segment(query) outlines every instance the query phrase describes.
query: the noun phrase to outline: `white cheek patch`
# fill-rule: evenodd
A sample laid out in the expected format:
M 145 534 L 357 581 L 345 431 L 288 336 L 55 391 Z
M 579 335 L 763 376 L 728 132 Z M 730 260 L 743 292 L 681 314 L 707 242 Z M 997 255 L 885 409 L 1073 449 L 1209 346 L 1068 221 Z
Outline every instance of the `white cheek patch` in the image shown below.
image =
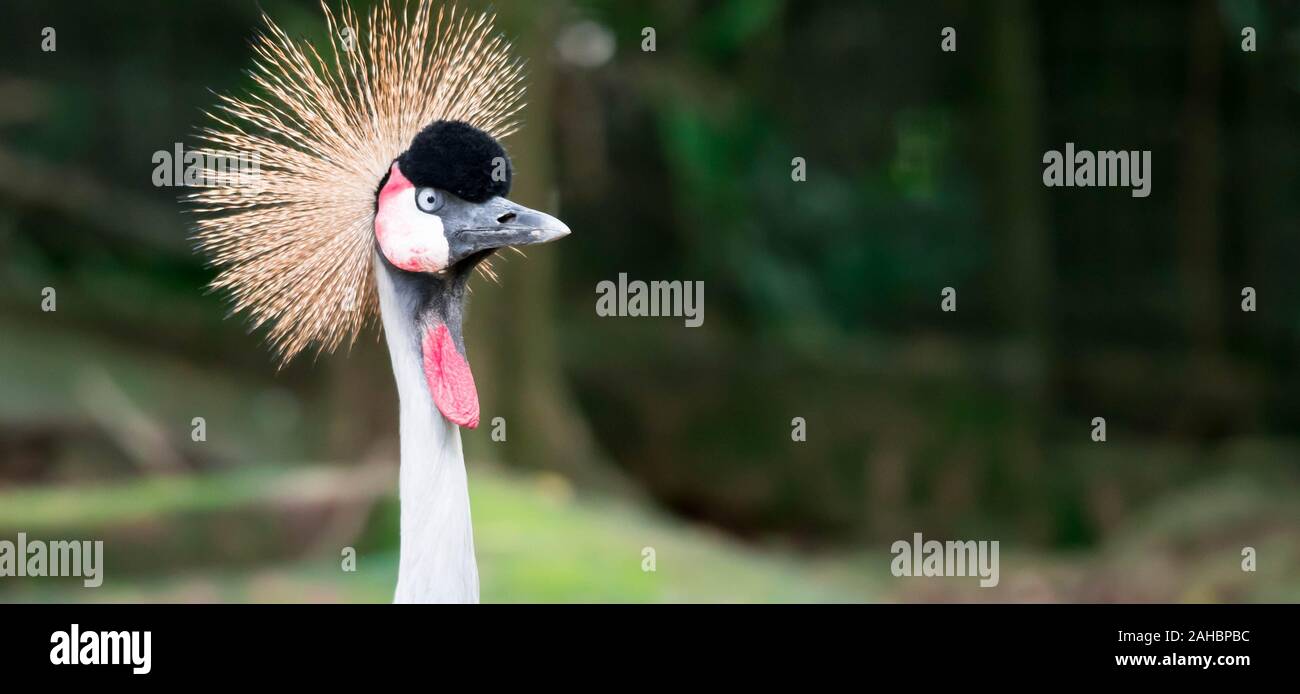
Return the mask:
M 381 251 L 390 263 L 401 269 L 414 272 L 438 272 L 448 265 L 449 249 L 441 219 L 435 215 L 422 212 L 417 207 L 415 198 L 416 190 L 411 184 L 393 186 L 391 182 L 381 194 L 375 222 L 375 232 Z

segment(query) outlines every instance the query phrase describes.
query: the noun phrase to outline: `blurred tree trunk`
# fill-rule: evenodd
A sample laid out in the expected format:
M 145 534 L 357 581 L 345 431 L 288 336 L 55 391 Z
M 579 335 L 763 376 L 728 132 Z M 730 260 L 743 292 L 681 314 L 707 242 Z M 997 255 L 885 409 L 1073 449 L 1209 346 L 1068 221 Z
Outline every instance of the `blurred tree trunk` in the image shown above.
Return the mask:
M 1047 230 L 1046 203 L 1038 165 L 1043 153 L 1040 117 L 1042 109 L 1040 62 L 1036 51 L 1037 31 L 1027 1 L 1008 0 L 989 6 L 984 18 L 989 42 L 986 69 L 990 97 L 985 115 L 985 164 L 991 172 L 986 197 L 994 230 L 994 256 L 1000 263 L 992 289 L 994 308 L 1001 322 L 1014 337 L 1015 362 L 1023 369 L 1014 385 L 1017 391 L 1015 421 L 1004 440 L 1008 448 L 1002 455 L 1013 463 L 1012 479 L 1023 490 L 1041 487 L 1043 454 L 1041 440 L 1045 427 L 1043 413 L 1048 412 L 1049 386 L 1052 362 L 1050 299 L 1053 291 L 1053 262 Z M 1046 530 L 1051 526 L 1040 518 L 1027 524 Z M 1040 509 L 1028 509 L 1032 516 Z
M 1182 135 L 1183 153 L 1178 195 L 1178 269 L 1181 281 L 1184 327 L 1191 345 L 1184 384 L 1186 405 L 1174 416 L 1173 428 L 1194 435 L 1222 418 L 1224 408 L 1219 402 L 1234 389 L 1223 353 L 1223 279 L 1220 263 L 1221 244 L 1219 225 L 1218 191 L 1219 143 L 1217 106 L 1220 89 L 1222 37 L 1217 4 L 1209 0 L 1200 0 L 1189 11 L 1186 99 Z
M 1182 141 L 1184 145 L 1183 168 L 1179 193 L 1179 259 L 1183 290 L 1186 295 L 1184 320 L 1197 357 L 1207 358 L 1217 353 L 1222 345 L 1220 250 L 1217 197 L 1218 177 L 1218 126 L 1216 108 L 1219 94 L 1221 67 L 1220 52 L 1223 48 L 1216 4 L 1210 0 L 1200 0 L 1190 12 L 1187 94 Z
M 467 347 L 482 401 L 482 435 L 468 438 L 480 444 L 472 452 L 528 467 L 548 469 L 590 485 L 616 486 L 621 478 L 605 462 L 563 378 L 555 316 L 557 257 L 572 240 L 562 240 L 552 245 L 524 248 L 527 258 L 506 250 L 493 260 L 500 284 L 474 279 L 467 326 Z M 522 204 L 561 216 L 552 177 L 551 116 L 553 40 L 558 30 L 562 6 L 557 3 L 512 3 L 496 7 L 501 31 L 514 42 L 516 52 L 527 61 L 527 105 L 522 115 L 523 128 L 505 141 L 516 169 L 511 198 Z M 507 441 L 495 443 L 490 437 L 495 416 L 505 418 Z

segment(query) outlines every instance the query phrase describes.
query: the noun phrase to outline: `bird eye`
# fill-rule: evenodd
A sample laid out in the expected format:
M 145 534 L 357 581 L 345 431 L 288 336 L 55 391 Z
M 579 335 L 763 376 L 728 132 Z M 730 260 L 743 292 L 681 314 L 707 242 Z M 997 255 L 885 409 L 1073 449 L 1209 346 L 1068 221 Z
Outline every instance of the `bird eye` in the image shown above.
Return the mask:
M 416 191 L 416 200 L 418 208 L 423 212 L 432 214 L 442 207 L 443 201 L 442 197 L 435 189 L 426 187 Z

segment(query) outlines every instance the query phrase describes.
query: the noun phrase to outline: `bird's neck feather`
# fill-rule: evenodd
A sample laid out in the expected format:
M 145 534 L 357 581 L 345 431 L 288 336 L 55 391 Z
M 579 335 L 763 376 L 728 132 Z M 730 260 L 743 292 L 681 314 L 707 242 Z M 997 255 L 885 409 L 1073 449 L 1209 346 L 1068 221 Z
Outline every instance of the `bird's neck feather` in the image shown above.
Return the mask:
M 432 316 L 445 323 L 462 352 L 461 319 L 465 278 L 440 279 L 424 275 L 415 275 L 395 269 L 376 252 L 375 267 L 383 323 L 399 396 L 401 452 L 400 471 L 400 560 L 395 602 L 478 602 L 479 593 L 466 474 L 459 427 L 446 419 L 435 405 L 422 369 L 421 340 L 425 322 Z

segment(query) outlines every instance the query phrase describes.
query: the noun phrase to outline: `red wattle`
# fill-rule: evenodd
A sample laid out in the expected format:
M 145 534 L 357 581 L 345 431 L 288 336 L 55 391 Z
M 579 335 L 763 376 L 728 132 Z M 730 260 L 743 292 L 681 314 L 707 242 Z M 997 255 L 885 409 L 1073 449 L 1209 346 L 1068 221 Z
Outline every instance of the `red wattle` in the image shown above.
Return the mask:
M 423 368 L 435 404 L 439 410 L 449 421 L 468 428 L 476 428 L 479 423 L 479 403 L 476 389 L 468 363 L 458 352 L 447 328 L 443 323 L 427 330 L 422 341 Z

